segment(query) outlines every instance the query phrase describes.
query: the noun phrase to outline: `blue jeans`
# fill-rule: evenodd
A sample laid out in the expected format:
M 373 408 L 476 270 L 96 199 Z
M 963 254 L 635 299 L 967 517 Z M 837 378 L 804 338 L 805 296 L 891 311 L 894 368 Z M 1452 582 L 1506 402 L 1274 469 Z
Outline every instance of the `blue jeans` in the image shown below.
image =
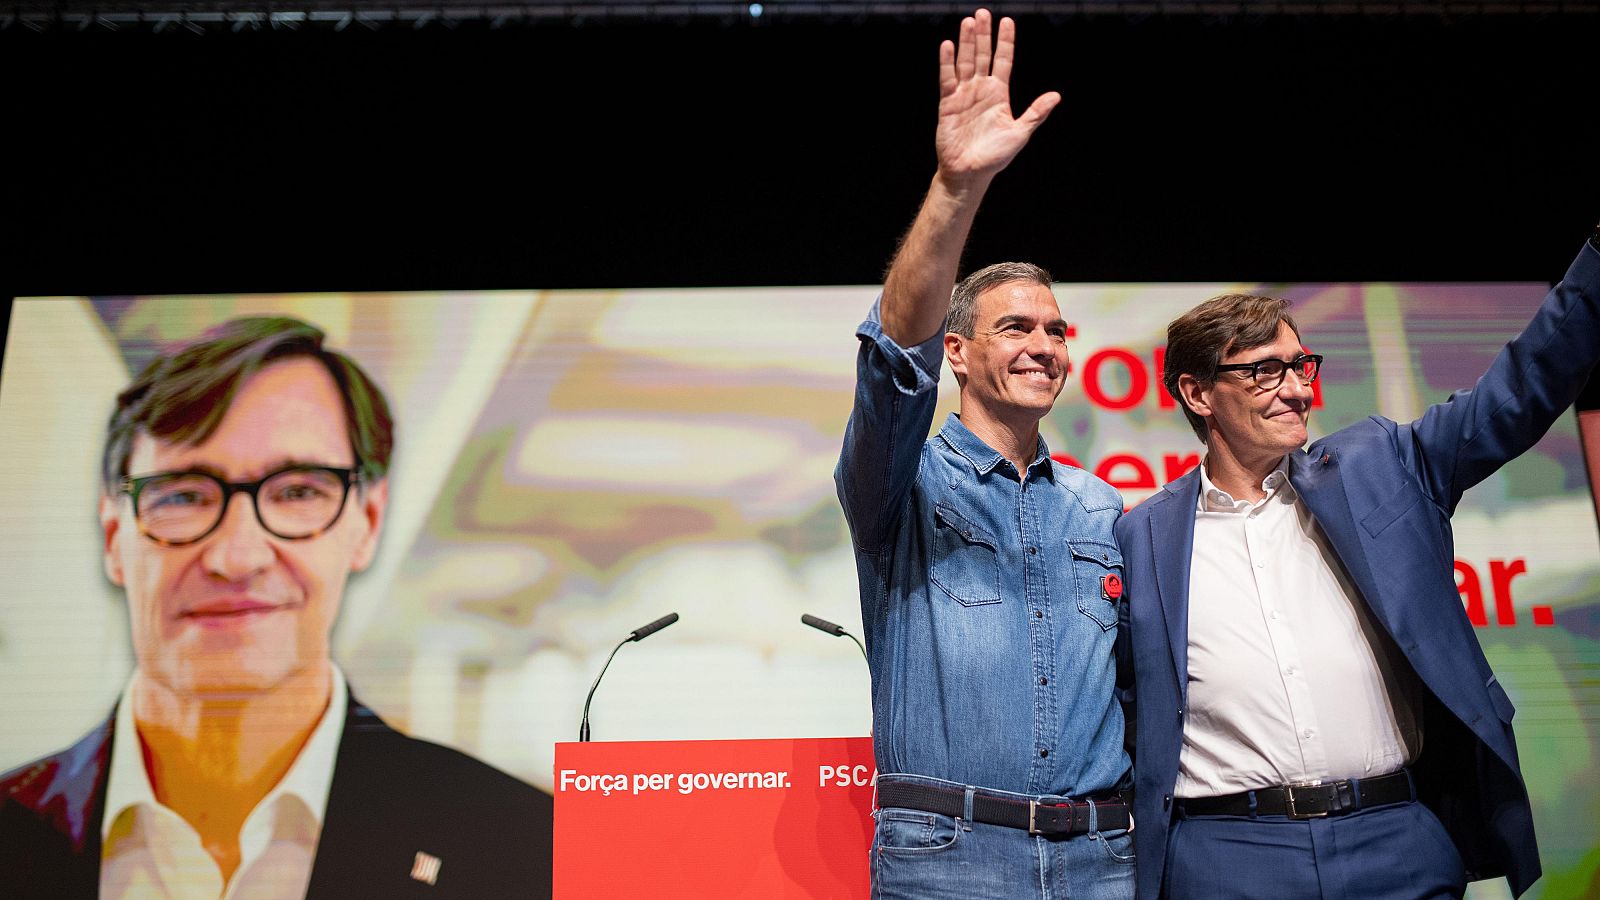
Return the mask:
M 1437 817 L 1421 802 L 1409 802 L 1325 818 L 1293 821 L 1283 816 L 1199 816 L 1175 819 L 1169 834 L 1163 895 L 1168 900 L 1307 900 L 1413 900 L 1462 897 L 1466 884 L 1463 860 Z
M 1070 837 L 1040 837 L 1019 829 L 982 823 L 903 807 L 875 810 L 876 825 L 871 852 L 872 900 L 925 900 L 932 897 L 953 900 L 1069 900 L 1132 900 L 1135 893 L 1135 864 L 1131 832 L 1124 830 L 1087 833 Z M 1006 792 L 979 789 L 978 793 L 1015 799 L 1057 801 L 1066 798 L 1031 798 Z

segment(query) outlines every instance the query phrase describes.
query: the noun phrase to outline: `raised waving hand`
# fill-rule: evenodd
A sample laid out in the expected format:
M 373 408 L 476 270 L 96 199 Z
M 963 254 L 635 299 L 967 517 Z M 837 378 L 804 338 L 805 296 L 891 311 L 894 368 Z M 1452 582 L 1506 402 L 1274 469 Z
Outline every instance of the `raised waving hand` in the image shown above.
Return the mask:
M 1062 98 L 1054 91 L 1039 96 L 1017 118 L 1012 116 L 1009 83 L 1015 54 L 1015 25 L 1010 18 L 1002 18 L 994 35 L 990 11 L 981 9 L 961 21 L 958 41 L 941 43 L 939 70 L 940 98 L 935 141 L 938 169 L 915 221 L 903 240 L 886 277 L 880 311 L 885 332 L 903 347 L 936 335 L 946 315 L 963 248 L 981 199 L 994 175 L 1007 166 Z
M 973 175 L 990 176 L 1006 167 L 1062 98 L 1058 92 L 1048 92 L 1035 99 L 1020 116 L 1012 117 L 1009 85 L 1015 50 L 1015 23 L 1009 18 L 1000 19 L 997 35 L 991 37 L 991 13 L 981 8 L 961 22 L 958 42 L 944 41 L 940 47 L 939 79 L 940 97 L 935 145 L 941 172 L 954 180 Z

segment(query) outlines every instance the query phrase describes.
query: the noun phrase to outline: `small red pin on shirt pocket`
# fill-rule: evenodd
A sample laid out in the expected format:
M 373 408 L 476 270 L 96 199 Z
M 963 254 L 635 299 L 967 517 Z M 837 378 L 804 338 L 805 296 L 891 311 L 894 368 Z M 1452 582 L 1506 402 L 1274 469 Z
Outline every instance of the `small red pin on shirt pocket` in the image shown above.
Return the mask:
M 1108 602 L 1115 603 L 1122 597 L 1123 591 L 1122 579 L 1117 574 L 1105 574 L 1100 581 L 1102 597 Z

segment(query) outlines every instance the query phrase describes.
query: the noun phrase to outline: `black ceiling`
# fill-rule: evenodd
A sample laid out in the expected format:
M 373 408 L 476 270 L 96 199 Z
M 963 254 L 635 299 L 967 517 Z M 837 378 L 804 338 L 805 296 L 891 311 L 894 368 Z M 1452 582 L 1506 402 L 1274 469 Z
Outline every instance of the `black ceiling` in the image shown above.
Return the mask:
M 15 15 L 0 28 L 0 76 L 9 87 L 3 160 L 8 288 L 14 294 L 444 289 L 850 283 L 876 280 L 931 174 L 935 46 L 954 30 L 955 15 L 864 15 L 851 19 L 605 21 L 603 28 L 478 17 L 451 25 L 170 26 L 27 25 Z M 991 194 L 968 257 L 975 264 L 1021 257 L 1045 264 L 1064 280 L 1553 279 L 1600 214 L 1600 142 L 1593 61 L 1600 15 L 1518 10 L 1470 15 L 1384 13 L 1377 3 L 1356 14 L 1020 14 L 1017 102 L 1054 87 L 1067 99 Z

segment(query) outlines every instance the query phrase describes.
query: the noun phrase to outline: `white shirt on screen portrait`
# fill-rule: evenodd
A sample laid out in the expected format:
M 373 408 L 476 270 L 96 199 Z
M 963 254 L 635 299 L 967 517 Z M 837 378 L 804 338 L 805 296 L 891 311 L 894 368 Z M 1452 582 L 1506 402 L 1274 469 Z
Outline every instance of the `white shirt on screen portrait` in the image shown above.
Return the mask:
M 146 769 L 133 715 L 132 678 L 119 701 L 110 761 L 105 811 L 101 825 L 103 845 L 100 873 L 100 897 L 104 900 L 141 900 L 163 898 L 183 900 L 272 900 L 304 896 L 312 869 L 347 708 L 346 680 L 337 666 L 332 666 L 332 692 L 326 712 L 282 779 L 248 815 L 239 834 L 240 864 L 226 885 L 218 865 L 206 851 L 198 834 L 182 817 L 157 801 Z
M 1421 748 L 1420 687 L 1408 664 L 1379 628 L 1321 529 L 1287 477 L 1287 459 L 1261 483 L 1267 496 L 1255 503 L 1235 499 L 1212 483 L 1202 466 L 1189 584 L 1187 707 L 1175 796 L 1189 798 L 1220 796 L 1284 784 L 1371 777 L 1395 772 L 1413 760 Z

